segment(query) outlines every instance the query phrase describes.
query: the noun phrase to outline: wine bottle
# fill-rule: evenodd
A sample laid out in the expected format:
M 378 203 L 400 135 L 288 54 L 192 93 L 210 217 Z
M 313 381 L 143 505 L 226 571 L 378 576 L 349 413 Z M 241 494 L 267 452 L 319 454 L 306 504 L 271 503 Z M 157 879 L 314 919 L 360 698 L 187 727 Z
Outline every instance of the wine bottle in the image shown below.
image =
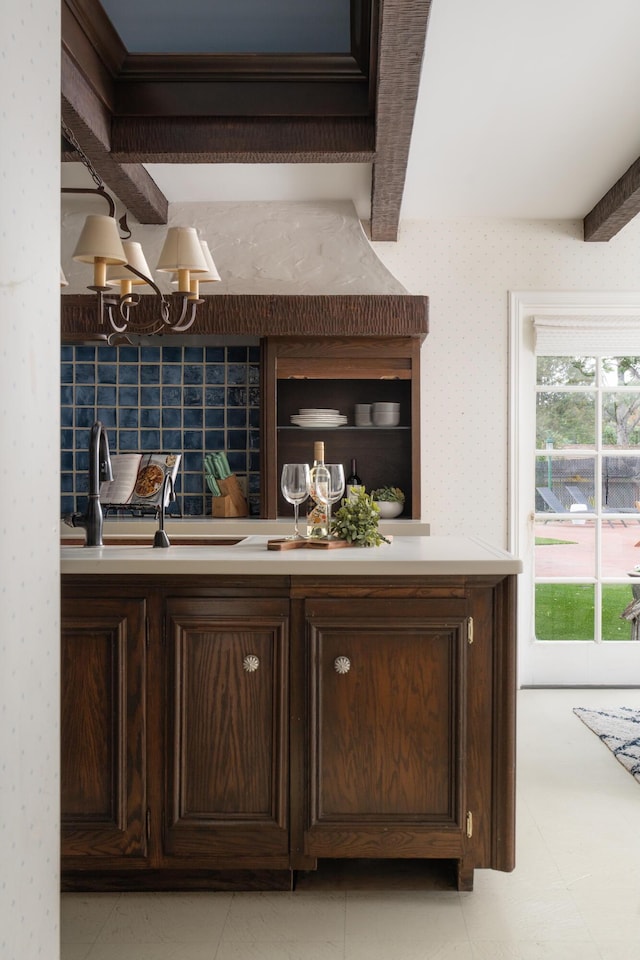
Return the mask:
M 363 488 L 362 482 L 357 472 L 357 462 L 356 458 L 352 458 L 350 472 L 345 482 L 347 499 L 356 499 Z
M 316 441 L 314 445 L 314 458 L 310 473 L 310 496 L 307 514 L 307 536 L 314 539 L 327 537 L 328 533 L 327 512 L 327 505 L 318 498 L 317 491 L 322 483 L 326 492 L 330 478 L 324 459 L 324 441 Z

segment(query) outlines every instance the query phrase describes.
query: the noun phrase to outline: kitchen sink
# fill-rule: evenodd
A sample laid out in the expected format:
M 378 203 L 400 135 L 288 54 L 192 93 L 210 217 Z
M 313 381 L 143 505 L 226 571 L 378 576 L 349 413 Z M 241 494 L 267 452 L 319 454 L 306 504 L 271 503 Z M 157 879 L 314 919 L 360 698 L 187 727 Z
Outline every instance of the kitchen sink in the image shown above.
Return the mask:
M 247 537 L 203 536 L 198 536 L 179 534 L 170 534 L 169 537 L 171 545 L 178 546 L 232 546 L 242 542 Z M 147 535 L 103 535 L 103 546 L 153 546 L 154 534 Z M 85 542 L 84 537 L 63 537 L 61 541 L 61 546 L 84 546 Z

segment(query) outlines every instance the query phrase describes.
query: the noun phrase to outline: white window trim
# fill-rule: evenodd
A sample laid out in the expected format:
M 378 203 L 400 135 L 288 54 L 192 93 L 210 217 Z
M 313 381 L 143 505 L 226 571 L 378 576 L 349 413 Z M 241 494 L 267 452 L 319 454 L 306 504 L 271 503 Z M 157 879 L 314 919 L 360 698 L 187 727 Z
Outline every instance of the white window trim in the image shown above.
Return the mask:
M 509 479 L 508 542 L 510 551 L 523 560 L 523 571 L 519 579 L 518 600 L 518 672 L 520 685 L 623 685 L 631 670 L 640 678 L 640 644 L 599 644 L 596 657 L 591 644 L 542 644 L 533 640 L 534 580 L 531 512 L 534 501 L 534 444 L 529 441 L 535 434 L 535 384 L 536 372 L 533 318 L 546 316 L 610 319 L 640 316 L 640 292 L 580 292 L 514 291 L 509 293 L 508 471 Z

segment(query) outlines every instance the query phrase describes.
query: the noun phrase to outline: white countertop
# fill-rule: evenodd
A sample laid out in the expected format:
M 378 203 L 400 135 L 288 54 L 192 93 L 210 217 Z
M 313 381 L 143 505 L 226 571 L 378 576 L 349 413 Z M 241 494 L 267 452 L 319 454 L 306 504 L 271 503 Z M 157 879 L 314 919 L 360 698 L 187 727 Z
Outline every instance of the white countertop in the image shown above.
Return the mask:
M 325 550 L 309 548 L 279 551 L 267 550 L 268 535 L 250 534 L 234 545 L 179 545 L 174 543 L 167 549 L 139 546 L 110 545 L 101 547 L 63 546 L 61 550 L 61 573 L 66 574 L 99 574 L 242 575 L 372 575 L 379 576 L 422 575 L 512 574 L 522 572 L 522 562 L 510 554 L 477 538 L 416 536 L 394 536 L 392 543 L 370 548 L 344 548 Z M 223 532 L 215 530 L 217 536 L 232 536 L 232 530 Z

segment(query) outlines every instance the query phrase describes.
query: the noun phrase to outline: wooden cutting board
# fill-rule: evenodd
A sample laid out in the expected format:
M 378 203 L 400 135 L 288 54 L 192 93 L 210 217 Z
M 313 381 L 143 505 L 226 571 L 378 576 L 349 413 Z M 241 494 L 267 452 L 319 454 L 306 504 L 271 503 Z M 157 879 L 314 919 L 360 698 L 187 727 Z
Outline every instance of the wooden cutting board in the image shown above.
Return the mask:
M 270 550 L 285 550 L 306 548 L 326 550 L 330 549 L 347 548 L 353 548 L 359 545 L 352 543 L 343 540 L 335 540 L 325 541 L 317 539 L 312 539 L 308 540 L 304 539 L 298 540 L 276 539 L 267 541 L 267 548 Z M 386 537 L 389 541 L 393 538 Z

